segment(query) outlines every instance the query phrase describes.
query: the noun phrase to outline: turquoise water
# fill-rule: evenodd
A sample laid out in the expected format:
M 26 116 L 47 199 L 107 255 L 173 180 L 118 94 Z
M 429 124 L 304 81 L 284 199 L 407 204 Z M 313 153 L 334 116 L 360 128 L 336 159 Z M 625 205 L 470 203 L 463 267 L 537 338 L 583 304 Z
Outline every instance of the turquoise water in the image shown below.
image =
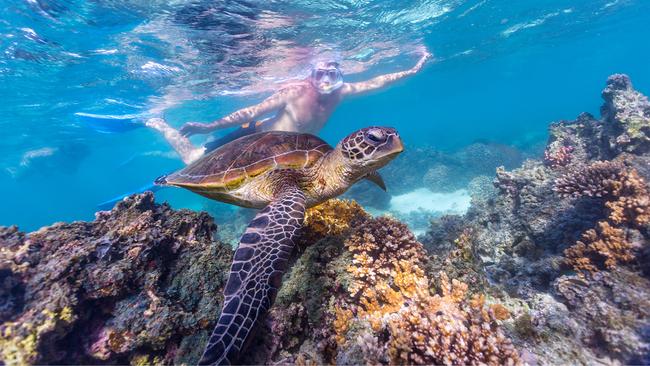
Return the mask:
M 187 121 L 210 121 L 266 97 L 284 81 L 305 76 L 315 59 L 332 58 L 339 60 L 348 80 L 357 81 L 391 71 L 407 69 L 417 61 L 416 50 L 424 44 L 435 56 L 420 73 L 385 90 L 343 102 L 321 133 L 332 144 L 353 130 L 373 123 L 398 127 L 408 147 L 423 146 L 452 151 L 478 140 L 508 145 L 527 151 L 545 140 L 549 121 L 573 118 L 583 110 L 598 115 L 599 95 L 608 74 L 628 73 L 640 92 L 650 93 L 649 41 L 650 2 L 640 0 L 570 1 L 492 1 L 488 0 L 352 1 L 125 1 L 1 0 L 0 25 L 0 129 L 0 189 L 3 193 L 0 225 L 17 224 L 27 231 L 56 221 L 91 220 L 99 202 L 147 183 L 157 176 L 183 165 L 161 136 L 145 128 L 119 133 L 101 133 L 74 115 L 78 112 L 109 114 L 160 114 L 177 127 Z M 203 208 L 207 203 L 189 192 L 163 191 L 157 197 L 179 207 Z

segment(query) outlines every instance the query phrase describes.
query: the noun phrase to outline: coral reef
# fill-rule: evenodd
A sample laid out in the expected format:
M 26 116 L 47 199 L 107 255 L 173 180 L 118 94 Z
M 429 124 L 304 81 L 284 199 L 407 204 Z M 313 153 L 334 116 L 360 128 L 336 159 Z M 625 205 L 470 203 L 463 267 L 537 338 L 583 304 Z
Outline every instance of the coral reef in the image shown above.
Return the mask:
M 175 211 L 164 205 L 155 205 L 151 192 L 132 197 L 120 203 L 111 211 L 99 212 L 95 221 L 54 225 L 26 235 L 13 228 L 0 228 L 0 272 L 3 278 L 3 291 L 10 295 L 2 300 L 2 324 L 0 328 L 0 357 L 6 365 L 52 363 L 90 364 L 107 363 L 193 363 L 197 360 L 220 307 L 221 291 L 230 262 L 231 249 L 211 239 L 216 227 L 209 215 L 185 210 Z
M 467 285 L 455 279 L 450 281 L 444 271 L 439 274 L 439 294 L 431 294 L 431 286 L 423 268 L 426 258 L 423 248 L 403 224 L 388 218 L 378 218 L 367 222 L 344 242 L 346 249 L 352 253 L 352 264 L 346 268 L 352 279 L 347 287 L 348 295 L 336 302 L 334 326 L 339 352 L 339 359 L 351 358 L 345 353 L 361 348 L 365 363 L 376 364 L 513 364 L 519 362 L 518 354 L 496 324 L 495 314 L 480 301 L 467 299 Z M 359 334 L 355 340 L 349 333 Z
M 495 144 L 477 143 L 451 155 L 424 148 L 402 156 L 383 173 L 397 193 L 410 191 L 428 175 L 429 184 L 442 185 L 443 178 L 471 183 L 472 204 L 467 214 L 435 217 L 418 241 L 403 223 L 388 217 L 373 218 L 354 201 L 334 199 L 307 211 L 305 232 L 273 306 L 255 334 L 242 362 L 251 364 L 650 364 L 650 187 L 649 100 L 633 89 L 627 77 L 617 74 L 608 80 L 601 120 L 584 113 L 575 120 L 552 123 L 545 155 L 522 162 L 520 152 Z M 232 254 L 231 248 L 215 239 L 216 224 L 208 214 L 174 210 L 154 203 L 151 194 L 132 196 L 108 212 L 99 212 L 93 222 L 60 223 L 25 235 L 14 227 L 0 228 L 0 354 L 3 364 L 188 364 L 196 362 L 219 311 L 222 290 Z M 234 238 L 245 212 L 240 213 L 220 237 Z M 383 205 L 386 199 L 367 190 L 358 192 L 366 202 Z M 498 168 L 492 180 L 497 161 L 510 165 Z
M 466 216 L 433 223 L 428 233 L 420 238 L 431 252 L 435 268 L 444 270 L 468 284 L 470 291 L 482 291 L 505 306 L 511 317 L 503 321 L 504 332 L 521 351 L 521 358 L 528 362 L 541 364 L 644 363 L 650 362 L 650 343 L 647 330 L 650 326 L 647 301 L 650 278 L 647 263 L 650 251 L 650 226 L 648 218 L 648 180 L 650 176 L 647 133 L 650 129 L 647 99 L 634 90 L 626 76 L 616 75 L 609 79 L 603 96 L 605 100 L 601 120 L 585 113 L 573 121 L 562 121 L 551 125 L 549 139 L 543 160 L 526 160 L 520 168 L 512 170 L 498 169 L 495 182 L 499 194 L 485 200 L 474 200 Z M 450 263 L 463 264 L 462 272 L 474 282 L 457 275 L 448 267 Z M 456 259 L 450 254 L 443 261 L 438 258 L 452 252 L 460 253 Z
M 258 358 L 249 358 L 246 363 L 277 363 L 400 364 L 519 364 L 518 353 L 497 324 L 508 311 L 498 305 L 487 306 L 481 293 L 471 297 L 467 291 L 467 285 L 440 272 L 435 275 L 436 281 L 431 281 L 425 270 L 428 264 L 427 252 L 403 223 L 387 217 L 373 218 L 358 215 L 364 219 L 354 221 L 346 235 L 335 237 L 325 237 L 308 249 L 291 270 L 278 296 L 278 302 L 253 352 Z

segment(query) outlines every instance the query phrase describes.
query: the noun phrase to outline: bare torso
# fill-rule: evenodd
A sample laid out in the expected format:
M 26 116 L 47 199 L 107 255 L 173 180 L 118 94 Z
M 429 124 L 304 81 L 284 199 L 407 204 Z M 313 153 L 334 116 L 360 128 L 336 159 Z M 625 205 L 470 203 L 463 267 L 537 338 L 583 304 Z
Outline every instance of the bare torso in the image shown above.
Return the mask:
M 286 102 L 285 106 L 279 110 L 274 116 L 264 121 L 261 127 L 262 130 L 267 131 L 277 130 L 316 134 L 321 130 L 331 115 L 342 99 L 342 96 L 339 90 L 333 92 L 329 94 L 322 94 L 317 91 L 309 81 L 303 81 L 289 86 L 278 92 Z

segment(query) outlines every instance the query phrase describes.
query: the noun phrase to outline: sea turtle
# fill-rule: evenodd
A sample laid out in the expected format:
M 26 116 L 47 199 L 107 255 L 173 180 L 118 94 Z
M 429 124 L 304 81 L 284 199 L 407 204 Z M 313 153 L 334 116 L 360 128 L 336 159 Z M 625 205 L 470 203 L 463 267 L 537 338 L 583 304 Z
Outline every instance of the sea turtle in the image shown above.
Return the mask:
M 382 179 L 376 171 L 404 150 L 396 129 L 385 127 L 369 127 L 354 132 L 345 138 L 334 148 L 318 137 L 309 134 L 275 131 L 258 133 L 246 136 L 226 144 L 181 170 L 156 180 L 157 184 L 182 187 L 212 199 L 250 208 L 263 208 L 248 225 L 235 252 L 224 294 L 225 298 L 221 314 L 204 352 L 199 364 L 229 364 L 236 362 L 252 327 L 273 303 L 278 290 L 297 236 L 303 224 L 305 209 L 342 194 L 353 184 L 361 179 L 369 179 L 385 189 Z

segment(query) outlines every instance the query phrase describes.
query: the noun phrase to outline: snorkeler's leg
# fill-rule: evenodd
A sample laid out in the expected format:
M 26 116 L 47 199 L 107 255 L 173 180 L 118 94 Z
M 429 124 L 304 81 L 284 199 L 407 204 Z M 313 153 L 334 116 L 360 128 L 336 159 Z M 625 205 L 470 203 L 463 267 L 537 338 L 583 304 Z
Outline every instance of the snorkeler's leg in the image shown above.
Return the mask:
M 225 135 L 215 140 L 208 142 L 203 145 L 205 149 L 205 153 L 210 152 L 224 145 L 241 137 L 249 135 L 260 131 L 259 126 L 265 122 L 261 121 L 262 122 L 256 122 L 248 123 Z
M 170 126 L 161 118 L 150 118 L 145 123 L 146 126 L 154 129 L 162 133 L 165 138 L 168 142 L 176 151 L 178 153 L 185 164 L 189 164 L 199 159 L 205 152 L 205 147 L 195 147 L 188 138 L 180 134 L 179 131 Z

